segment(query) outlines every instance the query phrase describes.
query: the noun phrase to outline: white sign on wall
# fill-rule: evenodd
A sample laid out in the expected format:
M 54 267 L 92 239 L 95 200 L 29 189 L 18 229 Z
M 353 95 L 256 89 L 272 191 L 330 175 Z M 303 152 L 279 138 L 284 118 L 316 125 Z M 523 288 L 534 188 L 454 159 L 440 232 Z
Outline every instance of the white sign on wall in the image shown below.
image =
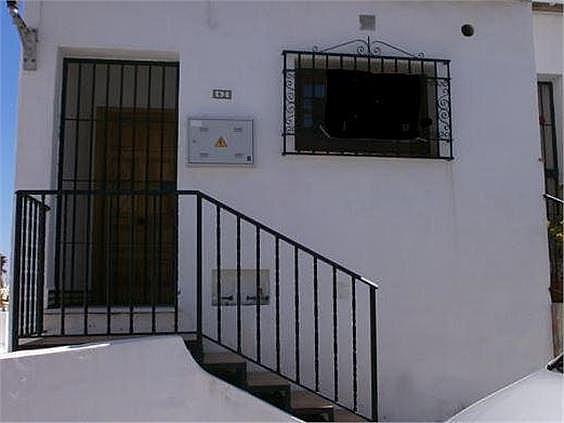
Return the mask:
M 242 165 L 249 166 L 254 163 L 253 144 L 253 120 L 247 119 L 192 118 L 188 118 L 188 164 L 215 165 Z

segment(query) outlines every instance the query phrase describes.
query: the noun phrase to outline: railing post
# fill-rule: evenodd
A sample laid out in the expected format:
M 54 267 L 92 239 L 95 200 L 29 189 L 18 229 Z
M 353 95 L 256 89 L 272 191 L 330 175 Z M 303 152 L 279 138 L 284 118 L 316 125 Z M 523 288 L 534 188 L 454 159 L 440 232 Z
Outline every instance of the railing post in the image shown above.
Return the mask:
M 199 348 L 201 348 L 202 338 L 202 262 L 203 258 L 202 253 L 202 198 L 199 192 L 196 195 L 197 204 L 196 205 L 196 274 L 197 289 L 196 296 L 196 308 L 197 330 L 197 340 Z
M 41 195 L 41 199 L 39 223 L 39 236 L 37 261 L 39 266 L 38 271 L 36 309 L 35 308 L 36 316 L 36 332 L 40 335 L 43 331 L 43 310 L 45 275 L 45 255 L 46 233 L 46 215 L 47 211 L 45 203 L 45 195 Z
M 18 348 L 19 312 L 19 286 L 20 278 L 21 256 L 22 219 L 22 198 L 19 193 L 16 193 L 16 205 L 14 239 L 14 260 L 12 266 L 12 278 L 10 303 L 11 311 L 11 350 L 14 351 Z
M 377 422 L 378 420 L 378 391 L 377 380 L 378 376 L 377 365 L 377 324 L 376 301 L 376 288 L 370 286 L 370 335 L 370 351 L 371 373 L 371 420 Z

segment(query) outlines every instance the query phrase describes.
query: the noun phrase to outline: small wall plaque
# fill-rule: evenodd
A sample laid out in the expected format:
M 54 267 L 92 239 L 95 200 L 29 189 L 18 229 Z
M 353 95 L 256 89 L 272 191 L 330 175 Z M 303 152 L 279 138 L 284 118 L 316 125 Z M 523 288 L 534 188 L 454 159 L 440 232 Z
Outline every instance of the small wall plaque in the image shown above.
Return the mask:
M 213 89 L 212 92 L 212 98 L 216 99 L 227 100 L 231 100 L 232 98 L 232 90 L 224 89 Z
M 212 301 L 212 306 L 217 306 L 220 301 L 222 306 L 233 306 L 237 305 L 237 269 L 220 269 L 221 287 L 221 298 L 218 302 L 218 286 L 217 279 L 218 273 L 217 269 L 212 269 L 211 278 L 213 286 Z M 240 269 L 240 289 L 241 305 L 246 306 L 257 305 L 256 273 L 256 269 Z M 259 274 L 259 286 L 258 295 L 261 305 L 268 305 L 270 301 L 270 291 L 269 293 L 270 284 L 269 269 L 260 269 Z

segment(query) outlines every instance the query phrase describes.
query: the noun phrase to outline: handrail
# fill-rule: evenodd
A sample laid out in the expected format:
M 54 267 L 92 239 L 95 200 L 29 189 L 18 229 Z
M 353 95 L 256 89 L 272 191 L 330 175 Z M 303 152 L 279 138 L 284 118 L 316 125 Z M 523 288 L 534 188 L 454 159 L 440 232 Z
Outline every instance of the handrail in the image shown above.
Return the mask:
M 546 193 L 544 193 L 543 196 L 545 198 L 556 202 L 562 204 L 564 204 L 564 200 Z
M 323 261 L 332 266 L 336 267 L 340 270 L 373 287 L 378 289 L 378 285 L 367 278 L 349 269 L 335 261 L 316 252 L 302 244 L 294 240 L 272 228 L 236 210 L 223 202 L 200 191 L 197 191 L 198 195 L 215 204 L 221 207 L 227 211 L 237 216 L 251 224 L 258 226 L 263 230 L 278 238 Z
M 23 193 L 23 195 L 25 195 L 29 196 L 30 201 L 39 206 L 44 210 L 46 211 L 50 211 L 51 209 L 50 207 L 45 204 L 41 201 L 31 196 L 33 194 Z M 36 194 L 39 195 L 47 195 L 45 194 Z
M 358 273 L 353 271 L 341 264 L 315 251 L 261 222 L 242 213 L 225 203 L 199 190 L 176 190 L 172 191 L 152 190 L 76 190 L 69 189 L 55 190 L 32 190 L 22 189 L 14 191 L 16 195 L 53 195 L 57 194 L 68 195 L 121 195 L 125 196 L 130 195 L 161 195 L 165 194 L 174 195 L 192 195 L 199 196 L 221 207 L 227 211 L 271 234 L 309 254 L 323 261 L 327 264 L 336 267 L 343 272 L 348 274 L 358 280 L 379 290 L 378 284 Z

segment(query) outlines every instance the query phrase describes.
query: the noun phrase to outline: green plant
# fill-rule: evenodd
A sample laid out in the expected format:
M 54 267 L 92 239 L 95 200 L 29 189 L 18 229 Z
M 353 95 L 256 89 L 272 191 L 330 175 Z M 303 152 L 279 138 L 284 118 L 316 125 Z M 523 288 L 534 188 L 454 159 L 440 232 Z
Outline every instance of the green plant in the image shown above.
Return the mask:
M 548 230 L 549 236 L 553 241 L 557 243 L 557 245 L 562 246 L 564 234 L 563 233 L 563 221 L 561 220 L 559 221 L 555 221 L 549 222 L 548 226 Z

